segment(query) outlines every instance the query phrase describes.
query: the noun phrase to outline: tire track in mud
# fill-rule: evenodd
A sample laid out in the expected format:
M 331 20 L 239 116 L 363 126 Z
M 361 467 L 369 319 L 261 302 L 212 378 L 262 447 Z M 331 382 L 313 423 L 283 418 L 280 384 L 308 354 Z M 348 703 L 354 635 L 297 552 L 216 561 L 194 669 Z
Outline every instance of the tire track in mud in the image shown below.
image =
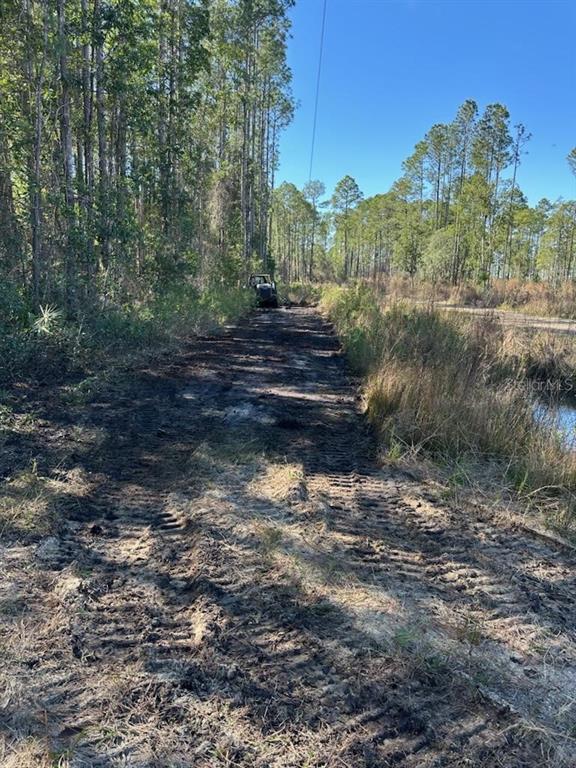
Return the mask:
M 487 514 L 463 512 L 436 498 L 427 486 L 375 462 L 375 442 L 362 420 L 339 346 L 330 326 L 310 309 L 259 313 L 218 336 L 195 339 L 184 352 L 138 371 L 122 389 L 97 397 L 82 414 L 83 423 L 105 436 L 98 447 L 75 457 L 93 483 L 91 493 L 63 504 L 70 522 L 54 578 L 76 567 L 83 576 L 66 598 L 70 614 L 67 652 L 55 642 L 41 654 L 30 682 L 48 716 L 52 747 L 78 755 L 69 765 L 118 766 L 402 766 L 416 768 L 459 766 L 530 766 L 574 764 L 569 735 L 575 663 L 572 559 L 501 524 Z M 275 495 L 275 474 L 296 466 L 297 476 L 285 496 Z M 67 669 L 64 678 L 48 676 L 56 664 Z
M 574 682 L 576 610 L 571 591 L 575 585 L 573 560 L 511 529 L 481 520 L 476 514 L 468 518 L 434 498 L 429 504 L 426 489 L 392 477 L 390 471 L 376 470 L 365 445 L 361 425 L 354 425 L 353 410 L 341 407 L 348 414 L 338 430 L 331 424 L 325 440 L 321 430 L 316 434 L 315 451 L 307 466 L 312 489 L 317 474 L 328 488 L 330 514 L 328 524 L 331 529 L 348 537 L 349 541 L 339 552 L 358 576 L 396 588 L 403 601 L 411 600 L 416 612 L 431 598 L 460 613 L 472 645 L 483 641 L 482 635 L 513 663 L 510 672 L 497 671 L 505 680 L 489 680 L 487 685 L 477 686 L 491 702 L 502 703 L 525 717 L 540 719 L 546 728 L 563 730 L 569 740 L 575 721 L 571 715 L 559 724 L 557 711 L 572 709 L 571 688 Z M 486 654 L 473 652 L 479 669 L 484 667 Z M 526 678 L 538 681 L 526 691 L 522 684 Z M 544 578 L 532 574 L 534 565 L 545 574 Z M 313 418 L 299 414 L 301 421 L 313 422 Z M 510 641 L 511 632 L 519 642 Z M 538 656 L 547 656 L 541 665 Z M 538 654 L 532 651 L 539 644 Z
M 575 583 L 574 560 L 506 526 L 481 519 L 477 514 L 466 519 L 462 512 L 433 497 L 426 488 L 389 469 L 374 470 L 361 454 L 347 484 L 353 495 L 343 505 L 339 499 L 340 483 L 332 483 L 333 500 L 330 504 L 330 529 L 344 536 L 342 555 L 354 577 L 393 593 L 415 622 L 423 621 L 428 625 L 427 654 L 447 653 L 457 679 L 469 679 L 487 702 L 548 729 L 566 743 L 570 742 L 575 720 L 571 712 L 576 668 L 575 644 L 576 607 L 571 595 Z M 471 644 L 464 665 L 450 646 L 451 629 L 459 641 Z M 491 661 L 494 668 L 487 680 L 483 679 Z M 571 766 L 574 757 L 556 757 Z M 382 635 L 382 626 L 375 625 L 374 636 Z M 564 720 L 558 717 L 559 710 L 569 714 Z

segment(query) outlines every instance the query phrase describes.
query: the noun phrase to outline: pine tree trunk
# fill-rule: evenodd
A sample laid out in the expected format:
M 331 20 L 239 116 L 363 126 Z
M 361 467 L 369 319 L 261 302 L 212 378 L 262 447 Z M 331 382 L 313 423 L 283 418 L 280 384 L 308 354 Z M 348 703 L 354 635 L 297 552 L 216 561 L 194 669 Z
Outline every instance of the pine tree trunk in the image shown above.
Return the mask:
M 66 310 L 72 315 L 76 305 L 76 294 L 75 251 L 74 242 L 76 221 L 75 220 L 74 197 L 75 166 L 73 158 L 68 63 L 67 48 L 68 47 L 66 12 L 66 0 L 57 0 L 58 34 L 60 51 L 59 60 L 59 71 L 61 88 L 60 115 L 61 142 L 64 174 L 64 200 L 66 227 L 64 250 Z
M 97 31 L 97 39 L 95 55 L 96 65 L 96 100 L 98 147 L 98 220 L 99 252 L 100 269 L 107 270 L 110 259 L 109 191 L 107 128 L 104 83 L 105 72 L 104 65 L 104 32 L 101 21 L 101 9 L 100 0 L 94 0 L 94 17 L 98 26 Z
M 92 132 L 93 97 L 92 56 L 91 45 L 89 41 L 93 36 L 95 30 L 90 26 L 88 0 L 81 0 L 82 26 L 84 37 L 84 42 L 82 46 L 82 79 L 83 113 L 82 138 L 83 144 L 83 176 L 82 205 L 84 229 L 84 240 L 86 252 L 85 272 L 86 276 L 86 292 L 88 296 L 92 297 L 94 293 L 94 247 L 93 224 L 94 174 Z
M 48 277 L 44 260 L 43 221 L 42 182 L 42 167 L 43 125 L 44 121 L 42 93 L 43 89 L 48 45 L 48 32 L 49 24 L 47 8 L 42 1 L 43 21 L 43 42 L 41 58 L 34 73 L 32 42 L 29 34 L 32 27 L 31 0 L 23 0 L 22 8 L 26 26 L 26 57 L 23 68 L 26 81 L 31 85 L 35 84 L 34 93 L 23 94 L 23 113 L 28 123 L 33 126 L 30 150 L 27 160 L 27 167 L 32 259 L 32 301 L 34 308 L 38 309 L 44 298 Z

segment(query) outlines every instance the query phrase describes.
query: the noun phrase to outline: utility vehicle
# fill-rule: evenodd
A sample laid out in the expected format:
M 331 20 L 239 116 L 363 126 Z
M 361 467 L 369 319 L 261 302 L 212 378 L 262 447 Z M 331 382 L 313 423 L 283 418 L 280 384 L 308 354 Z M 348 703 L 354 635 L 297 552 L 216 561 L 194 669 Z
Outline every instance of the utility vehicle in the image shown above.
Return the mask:
M 248 284 L 256 293 L 259 306 L 266 307 L 278 307 L 278 297 L 276 284 L 269 274 L 251 274 Z

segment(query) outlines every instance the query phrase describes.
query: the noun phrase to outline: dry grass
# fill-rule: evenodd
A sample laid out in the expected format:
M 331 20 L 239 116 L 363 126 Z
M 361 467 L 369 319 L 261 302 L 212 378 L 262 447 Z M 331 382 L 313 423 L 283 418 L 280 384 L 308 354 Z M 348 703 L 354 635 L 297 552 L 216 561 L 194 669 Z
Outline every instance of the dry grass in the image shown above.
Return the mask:
M 444 283 L 420 280 L 401 274 L 394 274 L 380 282 L 378 286 L 380 292 L 387 302 L 393 303 L 397 301 L 412 299 L 424 302 L 432 302 L 445 301 L 450 298 L 452 287 Z
M 304 474 L 302 466 L 298 464 L 285 462 L 279 463 L 266 464 L 258 475 L 252 479 L 248 487 L 249 492 L 255 496 L 267 499 L 273 502 L 291 501 L 306 498 L 306 488 L 304 480 Z
M 556 284 L 515 279 L 496 279 L 486 286 L 468 282 L 464 282 L 456 286 L 446 283 L 412 279 L 404 275 L 393 275 L 379 284 L 379 290 L 389 304 L 399 300 L 408 299 L 433 303 L 440 302 L 466 307 L 479 307 L 495 309 L 506 309 L 539 316 L 569 318 L 576 318 L 576 286 L 571 282 Z
M 553 397 L 576 398 L 576 339 L 571 335 L 563 335 L 547 331 L 532 333 L 516 329 L 508 329 L 503 333 L 501 354 L 517 364 L 518 372 L 527 379 L 538 383 L 534 388 Z
M 4 747 L 0 746 L 0 763 L 5 768 L 68 768 L 69 762 L 67 756 L 53 756 L 41 739 L 31 737 L 11 747 L 6 746 Z
M 367 287 L 333 289 L 325 295 L 324 307 L 334 320 L 353 365 L 366 376 L 365 398 L 368 417 L 396 453 L 399 445 L 452 462 L 467 454 L 500 460 L 505 476 L 522 492 L 543 492 L 564 498 L 564 520 L 571 518 L 576 482 L 576 455 L 565 447 L 554 431 L 534 419 L 534 395 L 539 389 L 557 395 L 562 389 L 571 392 L 576 380 L 576 347 L 573 339 L 550 338 L 550 333 L 531 337 L 516 329 L 504 330 L 495 319 L 447 315 L 430 308 L 413 308 L 400 304 L 383 307 Z
M 524 312 L 528 314 L 572 318 L 576 317 L 576 286 L 571 282 L 567 282 L 556 285 L 546 283 L 512 280 L 496 280 L 482 293 L 481 300 L 483 306 L 506 308 Z
M 44 477 L 40 472 L 36 462 L 32 461 L 29 467 L 17 473 L 3 484 L 0 496 L 0 539 L 7 534 L 46 536 L 54 532 L 59 523 L 62 501 L 78 500 L 89 491 L 90 486 L 81 470 L 74 470 L 67 472 L 54 472 L 52 477 Z
M 55 517 L 54 500 L 54 489 L 50 487 L 50 481 L 40 476 L 36 465 L 33 461 L 29 468 L 19 473 L 4 485 L 2 495 L 0 499 L 0 536 L 7 531 L 17 531 L 23 533 L 33 532 L 41 535 L 49 533 L 52 529 Z

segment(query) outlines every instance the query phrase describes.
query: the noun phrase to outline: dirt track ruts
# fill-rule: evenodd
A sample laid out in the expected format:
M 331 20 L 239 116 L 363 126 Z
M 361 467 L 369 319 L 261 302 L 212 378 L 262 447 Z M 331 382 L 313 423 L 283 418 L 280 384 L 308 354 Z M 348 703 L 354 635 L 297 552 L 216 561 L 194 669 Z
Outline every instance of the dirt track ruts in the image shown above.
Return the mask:
M 7 648 L 17 625 L 27 632 L 18 655 L 6 653 L 6 669 L 21 682 L 0 703 L 6 766 L 26 739 L 52 752 L 63 766 L 404 766 L 408 767 L 576 765 L 574 563 L 569 555 L 527 536 L 488 512 L 461 510 L 392 466 L 380 466 L 336 339 L 329 325 L 311 308 L 261 312 L 218 335 L 197 339 L 176 356 L 165 355 L 77 407 L 44 406 L 41 439 L 15 447 L 12 456 L 39 455 L 43 471 L 64 483 L 56 505 L 63 517 L 53 554 L 38 558 L 38 543 L 7 534 L 0 550 L 4 593 L 26 600 L 26 612 L 5 619 L 1 639 Z

